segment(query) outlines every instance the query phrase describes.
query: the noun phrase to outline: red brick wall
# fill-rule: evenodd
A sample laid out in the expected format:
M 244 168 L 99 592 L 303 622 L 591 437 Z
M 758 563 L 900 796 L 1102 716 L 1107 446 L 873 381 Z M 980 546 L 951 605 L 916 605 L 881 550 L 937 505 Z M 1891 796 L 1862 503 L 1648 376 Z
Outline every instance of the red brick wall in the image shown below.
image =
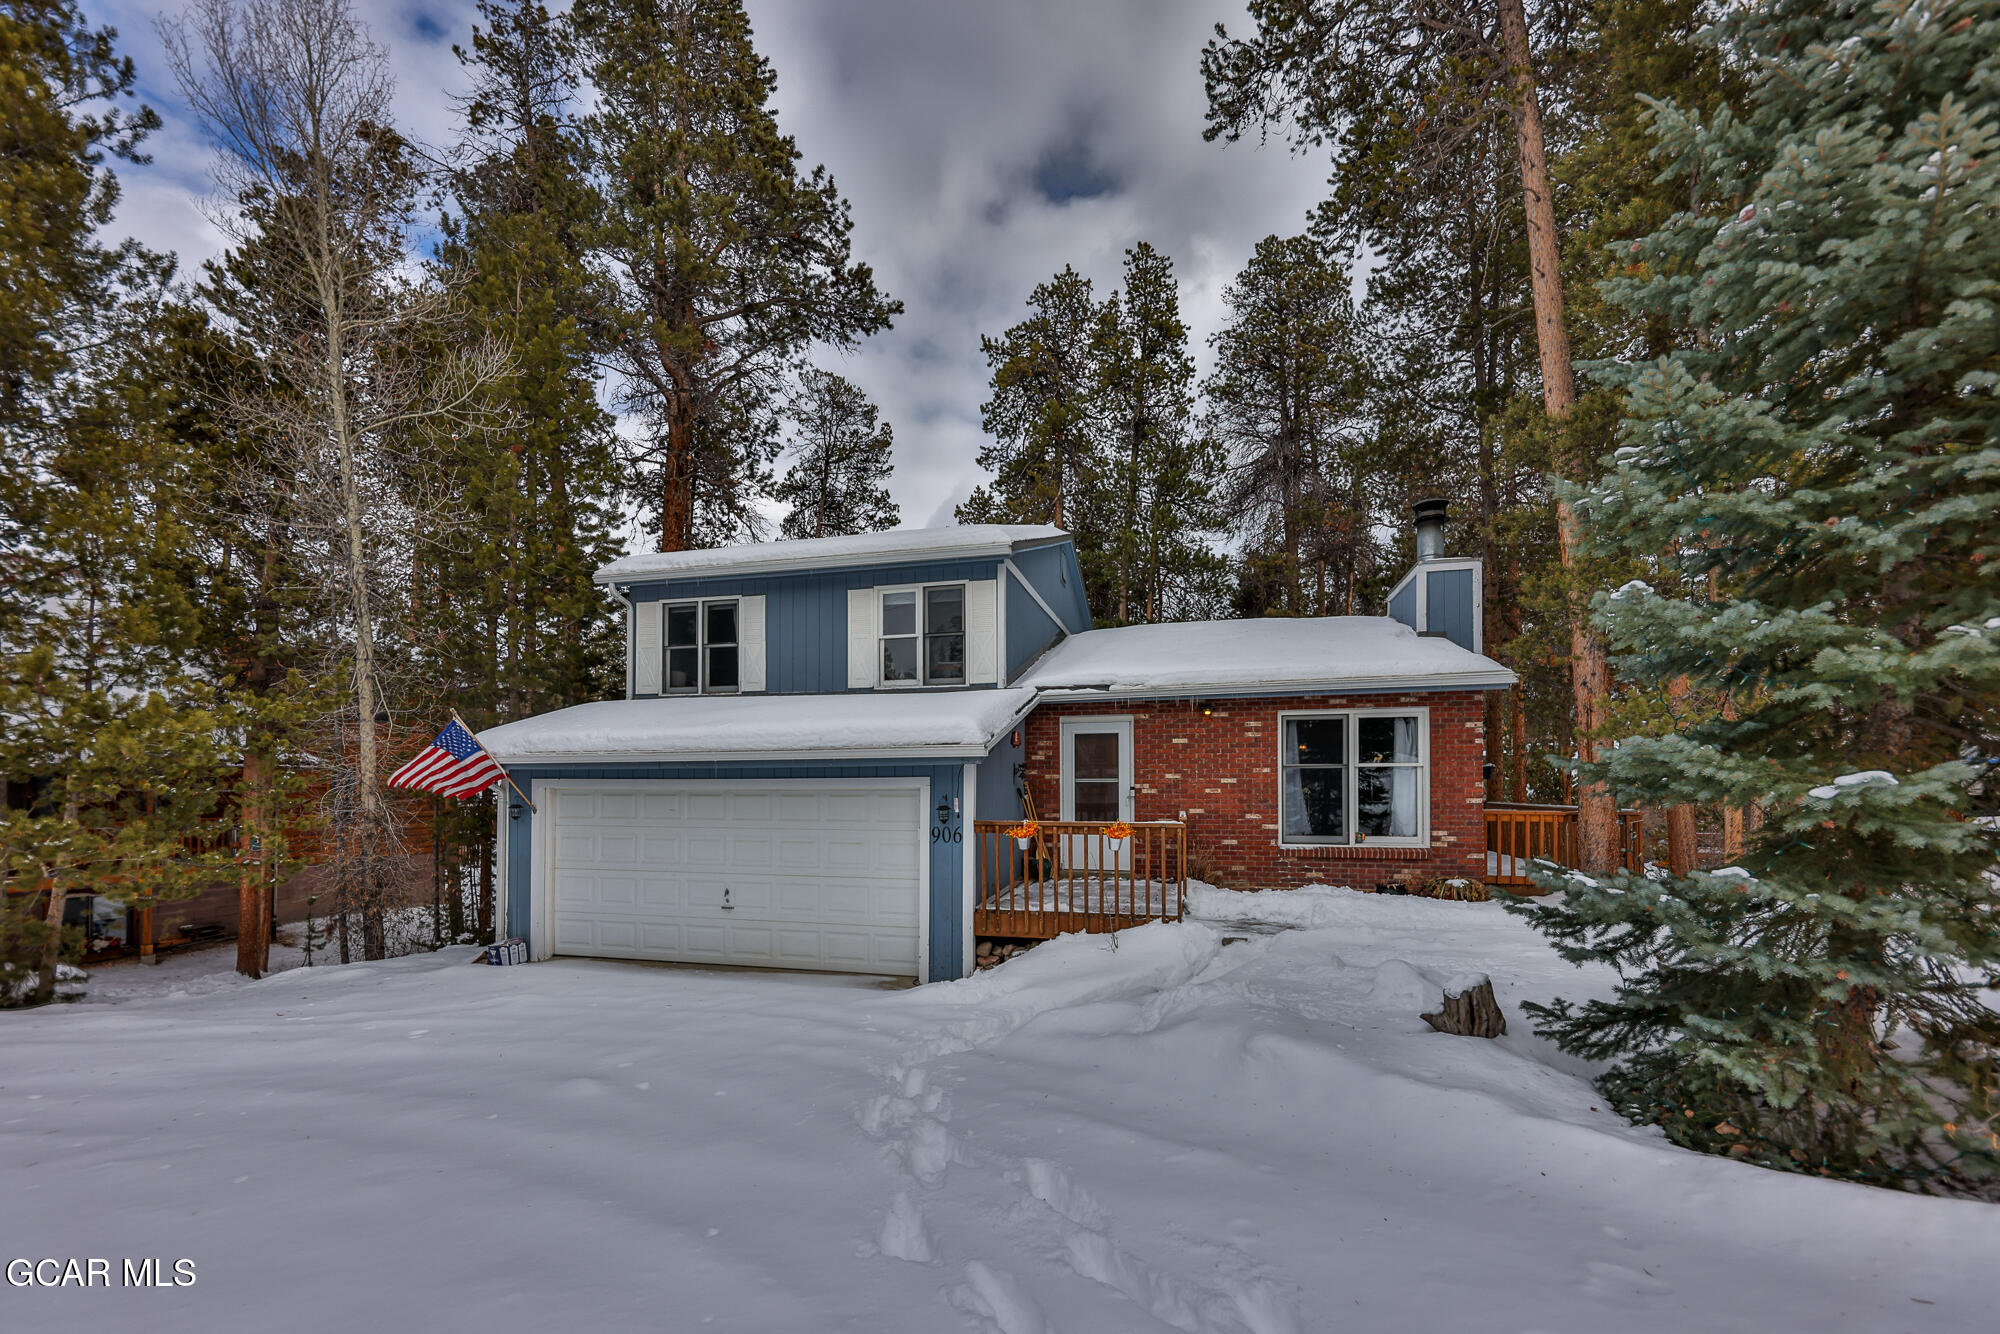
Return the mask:
M 1476 692 L 1209 700 L 1209 717 L 1191 700 L 1043 704 L 1026 721 L 1026 774 L 1040 814 L 1053 820 L 1059 811 L 1059 719 L 1065 715 L 1132 716 L 1134 736 L 1135 819 L 1187 819 L 1196 867 L 1221 886 L 1245 889 L 1331 883 L 1372 890 L 1377 884 L 1454 876 L 1485 879 L 1483 700 Z M 1430 848 L 1355 847 L 1288 849 L 1279 847 L 1278 714 L 1291 710 L 1411 707 L 1429 708 Z

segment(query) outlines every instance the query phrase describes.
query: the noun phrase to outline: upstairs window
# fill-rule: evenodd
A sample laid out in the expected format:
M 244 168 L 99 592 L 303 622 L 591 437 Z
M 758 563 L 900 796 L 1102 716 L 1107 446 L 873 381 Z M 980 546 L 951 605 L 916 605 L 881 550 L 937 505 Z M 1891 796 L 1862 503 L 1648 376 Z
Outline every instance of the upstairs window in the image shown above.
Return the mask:
M 735 599 L 667 603 L 665 610 L 666 693 L 734 693 L 739 687 L 738 603 Z
M 1280 772 L 1281 841 L 1287 844 L 1330 845 L 1376 842 L 1419 844 L 1427 837 L 1428 776 L 1426 752 L 1427 712 L 1418 710 L 1401 712 L 1372 711 L 1282 714 Z
M 881 594 L 880 644 L 881 680 L 884 685 L 958 685 L 966 682 L 966 589 L 962 583 L 884 590 Z

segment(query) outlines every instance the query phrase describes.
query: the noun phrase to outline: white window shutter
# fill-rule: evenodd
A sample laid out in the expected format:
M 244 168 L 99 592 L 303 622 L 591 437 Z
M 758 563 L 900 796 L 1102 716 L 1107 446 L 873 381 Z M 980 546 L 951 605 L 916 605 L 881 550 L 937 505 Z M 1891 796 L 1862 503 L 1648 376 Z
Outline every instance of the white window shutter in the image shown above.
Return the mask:
M 766 690 L 765 596 L 742 596 L 738 601 L 739 690 L 743 692 L 760 692 Z
M 635 604 L 633 637 L 634 695 L 658 695 L 661 690 L 663 640 L 662 619 L 662 604 L 658 601 L 648 601 Z
M 847 644 L 847 683 L 850 688 L 873 688 L 878 684 L 879 624 L 879 596 L 874 588 L 857 588 L 848 591 Z
M 998 679 L 998 597 L 997 580 L 968 582 L 966 595 L 967 655 L 967 681 L 972 684 L 996 683 Z

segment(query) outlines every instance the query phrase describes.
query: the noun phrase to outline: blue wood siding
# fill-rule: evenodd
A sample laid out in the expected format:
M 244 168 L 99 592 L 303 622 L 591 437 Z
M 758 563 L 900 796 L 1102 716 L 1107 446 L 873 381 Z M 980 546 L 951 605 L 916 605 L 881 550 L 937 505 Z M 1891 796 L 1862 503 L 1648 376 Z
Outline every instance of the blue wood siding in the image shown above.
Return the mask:
M 1072 542 L 1063 541 L 1016 552 L 1012 558 L 1015 565 L 1063 620 L 1065 629 L 1072 634 L 1091 629 L 1092 623 L 1082 579 Z
M 766 693 L 826 693 L 847 691 L 847 596 L 849 589 L 912 583 L 990 580 L 998 577 L 998 558 L 979 560 L 913 563 L 782 574 L 730 575 L 631 585 L 632 602 L 754 595 L 765 596 Z
M 929 982 L 963 977 L 971 968 L 963 957 L 964 905 L 963 859 L 965 842 L 972 834 L 963 824 L 964 764 L 848 763 L 844 764 L 802 763 L 774 765 L 723 763 L 533 766 L 520 764 L 509 772 L 527 790 L 534 779 L 610 780 L 615 779 L 697 779 L 724 782 L 749 779 L 921 778 L 930 780 L 929 839 L 930 856 L 929 953 Z M 531 907 L 532 871 L 538 850 L 532 845 L 532 819 L 526 812 L 510 820 L 506 894 L 509 931 L 527 938 Z
M 1006 660 L 1003 679 L 1011 683 L 1025 666 L 1050 646 L 1063 632 L 1063 628 L 1047 614 L 1011 572 L 1006 576 L 1004 598 Z
M 1428 583 L 1426 595 L 1427 630 L 1442 631 L 1448 639 L 1469 651 L 1475 651 L 1474 602 L 1474 571 L 1465 569 L 1424 572 Z
M 1389 617 L 1415 629 L 1419 628 L 1416 623 L 1417 587 L 1415 581 L 1411 580 L 1403 586 L 1398 593 L 1390 599 L 1388 610 Z
M 1017 821 L 1025 815 L 1016 781 L 1016 766 L 1022 763 L 1024 751 L 1013 739 L 1021 733 L 1018 727 L 1014 732 L 1002 737 L 993 751 L 975 767 L 976 814 L 978 819 Z

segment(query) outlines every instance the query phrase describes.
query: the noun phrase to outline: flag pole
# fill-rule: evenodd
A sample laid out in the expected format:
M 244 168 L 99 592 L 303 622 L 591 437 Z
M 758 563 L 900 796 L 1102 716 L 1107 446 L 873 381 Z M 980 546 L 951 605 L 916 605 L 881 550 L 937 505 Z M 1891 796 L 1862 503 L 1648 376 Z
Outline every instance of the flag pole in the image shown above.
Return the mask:
M 538 814 L 538 810 L 526 793 L 521 790 L 503 766 L 499 766 L 497 759 L 493 762 L 500 768 L 505 781 L 522 799 L 530 811 Z M 490 751 L 478 740 L 476 733 L 457 713 L 453 707 L 449 711 L 452 719 L 456 722 L 471 736 L 482 751 L 492 758 Z

